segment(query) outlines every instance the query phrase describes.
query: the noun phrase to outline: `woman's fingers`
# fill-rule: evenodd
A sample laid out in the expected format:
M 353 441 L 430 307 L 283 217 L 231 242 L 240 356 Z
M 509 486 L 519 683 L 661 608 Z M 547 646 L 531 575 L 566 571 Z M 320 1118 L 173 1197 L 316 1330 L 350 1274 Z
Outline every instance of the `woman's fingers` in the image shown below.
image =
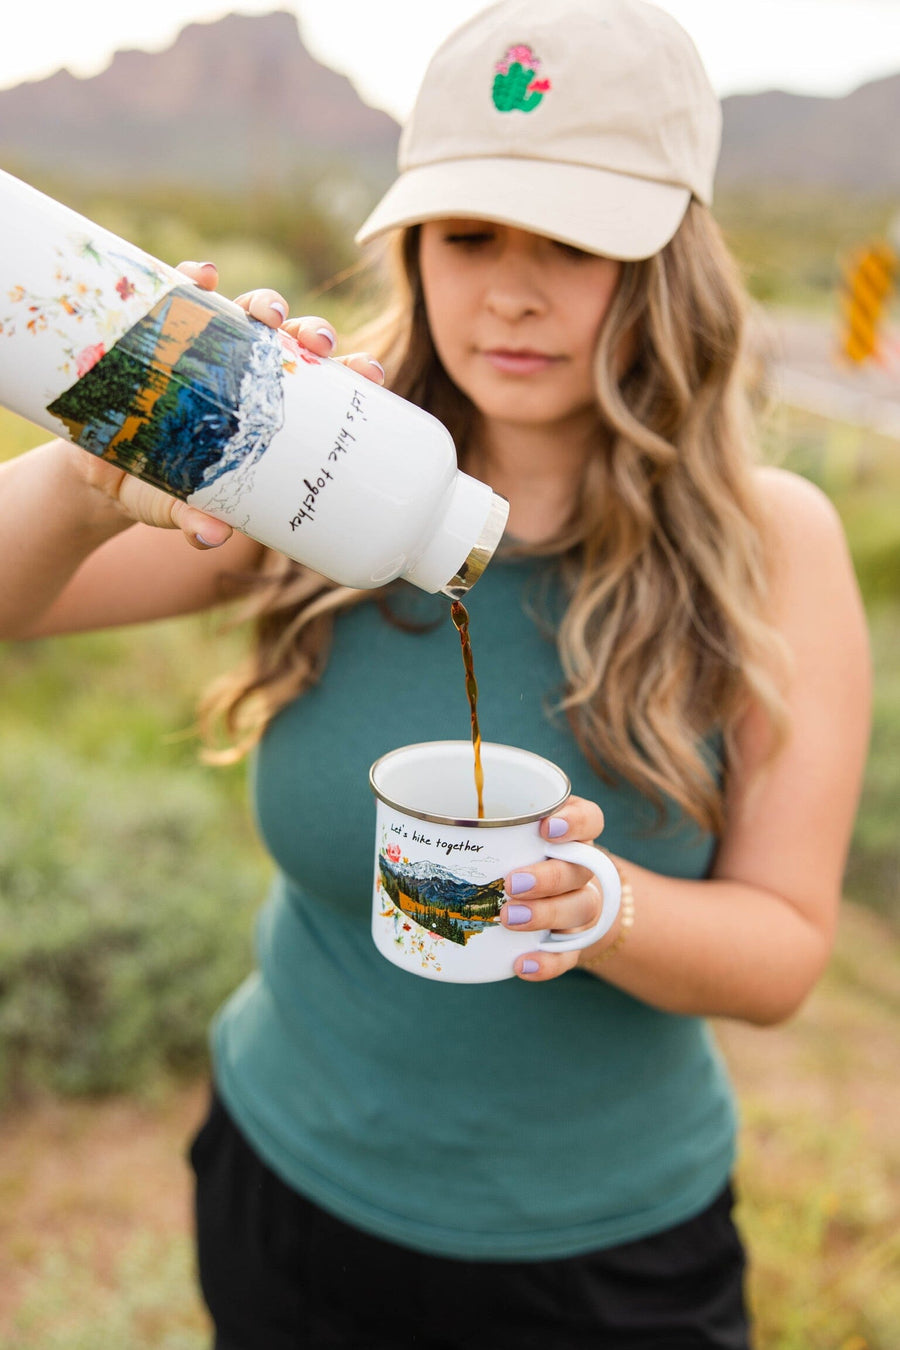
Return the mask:
M 337 338 L 335 329 L 327 320 L 320 316 L 304 316 L 289 320 L 284 325 L 285 331 L 301 345 L 323 356 L 330 356 L 336 348 Z
M 586 842 L 591 842 L 601 834 L 604 827 L 603 812 L 597 803 L 571 795 L 554 816 L 541 821 L 540 831 L 543 837 L 559 842 L 572 840 Z
M 181 271 L 201 287 L 211 291 L 215 290 L 218 284 L 218 270 L 213 262 L 201 262 L 185 261 L 178 264 L 176 270 Z
M 553 953 L 538 951 L 518 958 L 514 964 L 514 970 L 519 977 L 530 982 L 541 982 L 555 978 L 578 966 L 579 952 Z
M 509 874 L 505 880 L 505 892 L 512 899 L 541 900 L 548 897 L 559 897 L 581 890 L 592 880 L 593 874 L 585 867 L 556 858 L 542 860 Z M 570 797 L 554 816 L 543 820 L 540 826 L 542 836 L 555 842 L 572 841 L 590 843 L 602 832 L 604 823 L 602 810 L 596 803 L 577 797 Z M 538 927 L 557 927 L 556 923 L 534 925 Z
M 200 550 L 218 547 L 231 537 L 233 529 L 225 523 L 150 484 L 130 475 L 122 474 L 121 478 L 108 491 L 117 501 L 121 509 L 134 520 L 156 527 L 181 530 L 190 545 Z
M 385 372 L 383 366 L 373 357 L 367 353 L 355 353 L 345 357 L 337 358 L 344 365 L 378 384 L 383 384 L 385 379 Z
M 290 320 L 284 324 L 284 330 L 302 346 L 320 355 L 327 356 L 332 355 L 337 345 L 337 336 L 333 326 L 320 316 L 305 316 Z M 371 354 L 363 352 L 346 355 L 334 358 L 340 363 L 378 384 L 383 383 L 385 378 L 384 368 Z
M 515 910 L 517 902 L 509 901 L 501 909 L 501 919 L 513 931 L 527 931 L 531 928 L 575 932 L 593 927 L 598 920 L 602 909 L 602 893 L 597 878 L 592 878 L 579 892 L 521 907 L 531 911 L 531 917 L 527 922 L 516 924 L 509 920 L 524 917 Z M 520 978 L 535 982 L 553 979 L 578 966 L 579 951 L 557 953 L 540 950 L 525 953 L 516 959 L 513 969 Z
M 276 290 L 262 288 L 247 292 L 235 298 L 235 302 L 252 317 L 272 328 L 281 328 L 288 318 L 289 308 L 287 301 Z
M 174 519 L 177 528 L 181 529 L 186 539 L 191 546 L 205 551 L 219 547 L 229 539 L 233 532 L 230 526 L 193 508 L 188 508 Z
M 518 932 L 538 931 L 550 929 L 560 931 L 577 931 L 593 926 L 599 918 L 602 907 L 602 895 L 598 883 L 591 877 L 576 888 L 563 893 L 554 893 L 551 899 L 533 898 L 532 892 L 521 893 L 506 900 L 501 908 L 500 918 L 504 925 Z M 583 876 L 587 875 L 584 869 L 578 869 Z
M 500 911 L 501 922 L 513 932 L 549 931 L 578 932 L 593 927 L 600 917 L 604 901 L 600 884 L 588 868 L 553 857 L 539 861 L 528 867 L 518 868 L 506 877 L 504 886 L 507 899 Z M 554 816 L 542 821 L 540 828 L 543 838 L 557 842 L 570 841 L 590 843 L 603 831 L 603 812 L 595 802 L 571 796 Z M 517 958 L 514 969 L 521 978 L 535 982 L 555 978 L 573 968 L 578 962 L 578 952 L 554 953 L 536 951 Z
M 275 289 L 259 288 L 238 296 L 235 302 L 253 318 L 273 328 L 283 328 L 300 346 L 321 357 L 331 357 L 337 348 L 337 334 L 332 324 L 321 316 L 311 315 L 290 319 L 288 302 Z M 336 359 L 342 364 L 378 384 L 384 383 L 385 373 L 380 363 L 368 353 L 353 353 Z M 218 281 L 218 273 L 213 263 L 181 262 L 177 268 L 205 289 L 214 290 Z

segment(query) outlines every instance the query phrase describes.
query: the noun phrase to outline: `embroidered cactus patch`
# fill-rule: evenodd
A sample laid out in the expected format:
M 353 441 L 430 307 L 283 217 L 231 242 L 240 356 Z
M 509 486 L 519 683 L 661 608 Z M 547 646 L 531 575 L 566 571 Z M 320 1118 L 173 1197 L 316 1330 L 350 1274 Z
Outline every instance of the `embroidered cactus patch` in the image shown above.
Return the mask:
M 518 44 L 510 47 L 503 58 L 496 63 L 492 94 L 494 105 L 501 112 L 521 111 L 526 113 L 534 110 L 541 102 L 544 94 L 551 90 L 550 79 L 538 78 L 541 62 L 528 45 Z

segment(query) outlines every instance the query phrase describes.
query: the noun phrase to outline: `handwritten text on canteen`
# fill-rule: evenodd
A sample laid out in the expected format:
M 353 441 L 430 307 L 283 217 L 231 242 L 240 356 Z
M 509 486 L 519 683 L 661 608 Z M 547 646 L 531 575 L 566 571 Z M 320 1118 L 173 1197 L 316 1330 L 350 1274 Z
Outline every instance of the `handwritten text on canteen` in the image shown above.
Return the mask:
M 328 460 L 335 464 L 347 453 L 349 444 L 356 441 L 357 436 L 350 431 L 347 424 L 367 420 L 364 410 L 365 398 L 364 390 L 355 390 L 350 407 L 345 414 L 342 427 L 335 439 L 333 447 L 329 453 Z M 318 497 L 330 481 L 334 481 L 332 472 L 323 465 L 313 482 L 308 477 L 303 480 L 308 491 L 298 511 L 289 521 L 292 532 L 301 526 L 304 520 L 313 521 L 318 502 Z

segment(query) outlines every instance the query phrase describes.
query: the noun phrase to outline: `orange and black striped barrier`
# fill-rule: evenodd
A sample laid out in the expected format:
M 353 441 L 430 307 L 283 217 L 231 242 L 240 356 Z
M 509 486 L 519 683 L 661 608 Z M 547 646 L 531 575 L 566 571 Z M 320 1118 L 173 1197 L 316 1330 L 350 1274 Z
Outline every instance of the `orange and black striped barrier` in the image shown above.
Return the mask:
M 879 352 L 881 326 L 890 297 L 897 279 L 899 257 L 891 245 L 883 241 L 876 241 L 853 253 L 844 270 L 841 300 L 841 307 L 843 320 L 840 346 L 841 354 L 855 364 L 877 357 Z

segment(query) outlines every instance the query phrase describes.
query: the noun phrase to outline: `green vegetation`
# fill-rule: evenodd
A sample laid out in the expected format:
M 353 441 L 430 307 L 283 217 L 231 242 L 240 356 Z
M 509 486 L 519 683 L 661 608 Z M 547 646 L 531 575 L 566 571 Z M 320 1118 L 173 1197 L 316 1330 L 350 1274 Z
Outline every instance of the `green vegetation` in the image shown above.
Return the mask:
M 846 894 L 900 926 L 900 834 L 897 823 L 900 800 L 900 455 L 897 442 L 857 428 L 783 408 L 774 415 L 769 427 L 770 455 L 814 481 L 829 495 L 841 514 L 867 610 L 873 655 L 875 689 L 872 736 L 860 812 L 857 820 L 845 884 Z
M 836 292 L 846 260 L 854 251 L 874 238 L 884 238 L 897 209 L 896 197 L 867 197 L 782 190 L 761 192 L 719 190 L 713 209 L 731 249 L 741 264 L 747 284 L 755 298 L 767 304 L 817 311 L 833 311 L 836 306 Z
M 249 823 L 242 770 L 211 769 L 200 764 L 192 728 L 196 695 L 207 680 L 239 658 L 241 638 L 218 632 L 222 619 L 206 616 L 144 627 L 3 646 L 0 741 L 0 1097 L 17 1097 L 38 1087 L 76 1093 L 145 1088 L 161 1075 L 197 1073 L 206 1063 L 206 1030 L 211 1014 L 251 966 L 252 917 L 266 888 L 268 868 Z M 0 455 L 46 439 L 45 434 L 4 413 L 0 417 Z
M 195 1072 L 204 1065 L 206 1026 L 215 1007 L 249 969 L 252 914 L 265 889 L 266 866 L 250 830 L 240 776 L 201 766 L 194 739 L 179 734 L 191 726 L 193 689 L 213 673 L 211 621 L 195 620 L 4 648 L 4 697 L 0 710 L 0 769 L 5 807 L 0 818 L 0 1092 L 15 1095 L 41 1084 L 66 1093 L 142 1087 L 163 1071 Z
M 256 286 L 270 286 L 286 295 L 296 313 L 306 312 L 300 303 L 358 263 L 358 251 L 352 241 L 353 223 L 363 219 L 368 201 L 341 202 L 316 183 L 299 182 L 281 194 L 242 190 L 231 194 L 156 185 L 132 185 L 127 193 L 105 191 L 62 176 L 22 171 L 22 176 L 34 186 L 171 266 L 185 260 L 217 262 L 223 294 L 235 296 Z

